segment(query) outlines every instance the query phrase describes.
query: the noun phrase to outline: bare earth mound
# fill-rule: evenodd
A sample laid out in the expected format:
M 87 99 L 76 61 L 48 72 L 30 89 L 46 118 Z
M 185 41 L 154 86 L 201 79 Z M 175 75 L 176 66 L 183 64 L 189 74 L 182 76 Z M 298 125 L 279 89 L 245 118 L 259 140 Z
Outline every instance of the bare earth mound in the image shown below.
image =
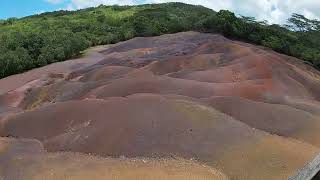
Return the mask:
M 84 58 L 55 64 L 0 80 L 0 137 L 0 174 L 0 178 L 9 179 L 89 179 L 232 179 L 287 179 L 295 176 L 310 162 L 317 156 L 320 150 L 320 73 L 296 59 L 259 47 L 227 39 L 221 36 L 191 32 L 187 32 L 157 37 L 137 38 L 108 47 L 101 47 L 94 49 Z M 310 178 L 318 172 L 315 171 L 304 177 Z
M 162 179 L 175 179 L 182 180 L 187 179 L 194 180 L 201 179 L 205 180 L 216 179 L 223 180 L 227 179 L 225 175 L 218 171 L 212 168 L 200 165 L 192 161 L 180 160 L 152 159 L 132 159 L 124 158 L 120 159 L 110 158 L 100 158 L 74 153 L 47 153 L 41 145 L 41 143 L 35 140 L 17 140 L 2 138 L 0 140 L 1 147 L 1 156 L 6 158 L 0 160 L 1 166 L 0 176 L 6 179 L 26 179 L 41 180 L 46 179 L 51 180 L 59 179 L 82 180 L 91 179 L 110 179 L 125 180 L 130 179 L 135 180 Z

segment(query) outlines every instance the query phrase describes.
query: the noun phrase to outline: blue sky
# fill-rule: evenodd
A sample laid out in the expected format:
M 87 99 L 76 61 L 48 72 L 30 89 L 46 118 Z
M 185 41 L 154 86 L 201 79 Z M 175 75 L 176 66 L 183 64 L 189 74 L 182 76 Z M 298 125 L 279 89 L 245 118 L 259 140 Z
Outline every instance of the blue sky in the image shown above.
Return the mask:
M 253 16 L 260 20 L 266 20 L 272 23 L 285 23 L 286 19 L 293 13 L 300 13 L 312 19 L 320 19 L 320 0 L 174 0 L 177 1 L 192 4 L 202 5 L 215 10 L 227 9 L 239 14 L 249 16 Z M 95 6 L 102 4 L 110 5 L 113 4 L 125 5 L 126 4 L 130 5 L 148 3 L 155 3 L 172 2 L 172 0 L 0 0 L 0 19 L 5 19 L 9 17 L 21 17 L 38 13 L 63 9 L 71 10 Z
M 49 1 L 41 0 L 0 0 L 0 19 L 5 19 L 9 17 L 21 17 L 47 11 L 51 11 L 64 8 L 66 7 L 66 2 L 64 3 L 53 4 L 48 2 Z

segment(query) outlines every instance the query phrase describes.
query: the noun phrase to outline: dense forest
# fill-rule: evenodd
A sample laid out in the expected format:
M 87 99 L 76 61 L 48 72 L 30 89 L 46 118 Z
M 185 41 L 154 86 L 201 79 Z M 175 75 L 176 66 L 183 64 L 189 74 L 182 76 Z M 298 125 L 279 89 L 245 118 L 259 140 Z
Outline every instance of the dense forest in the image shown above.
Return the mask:
M 270 25 L 265 22 L 260 22 L 251 17 L 237 16 L 233 13 L 225 10 L 218 12 L 199 6 L 189 5 L 181 3 L 168 3 L 164 4 L 143 5 L 135 6 L 101 6 L 94 8 L 89 8 L 76 11 L 59 11 L 40 14 L 19 19 L 15 18 L 10 18 L 6 20 L 0 20 L 0 78 L 52 63 L 65 60 L 78 55 L 84 50 L 91 46 L 114 43 L 140 36 L 151 36 L 192 30 L 196 31 L 212 33 L 219 33 L 231 38 L 261 45 L 271 48 L 276 51 L 299 58 L 317 68 L 320 68 L 320 22 L 316 20 L 310 20 L 299 14 L 294 14 L 288 21 L 288 25 Z

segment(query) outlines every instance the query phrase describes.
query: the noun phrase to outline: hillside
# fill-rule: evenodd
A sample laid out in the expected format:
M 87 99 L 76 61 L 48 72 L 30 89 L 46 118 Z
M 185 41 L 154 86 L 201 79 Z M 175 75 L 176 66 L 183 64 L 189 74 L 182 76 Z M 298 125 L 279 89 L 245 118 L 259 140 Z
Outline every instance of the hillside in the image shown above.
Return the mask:
M 61 62 L 0 80 L 0 87 L 7 87 L 0 94 L 0 177 L 6 179 L 24 177 L 30 179 L 41 179 L 45 177 L 56 179 L 76 179 L 90 177 L 105 179 L 190 179 L 253 179 L 287 179 L 292 176 L 298 179 L 310 179 L 319 169 L 320 122 L 320 73 L 311 67 L 302 63 L 299 59 L 277 53 L 266 48 L 228 39 L 218 34 L 207 34 L 195 32 L 186 32 L 155 37 L 135 38 L 115 45 L 98 47 L 90 50 L 88 54 L 79 59 Z M 303 173 L 307 174 L 304 178 L 300 177 Z M 315 162 L 306 166 L 311 161 Z
M 40 14 L 19 19 L 11 18 L 0 22 L 0 78 L 23 72 L 37 67 L 41 67 L 51 63 L 66 60 L 80 55 L 82 51 L 92 46 L 117 43 L 118 42 L 141 36 L 150 36 L 194 30 L 193 31 L 217 33 L 225 35 L 227 37 L 265 46 L 282 53 L 296 57 L 306 61 L 314 67 L 319 68 L 320 60 L 320 42 L 319 21 L 310 20 L 295 14 L 291 19 L 290 29 L 294 29 L 297 31 L 292 31 L 277 25 L 269 25 L 262 22 L 258 22 L 249 17 L 237 17 L 232 12 L 226 11 L 215 12 L 201 6 L 196 6 L 179 3 L 168 3 L 166 4 L 143 5 L 137 6 L 102 6 L 75 11 L 60 11 Z

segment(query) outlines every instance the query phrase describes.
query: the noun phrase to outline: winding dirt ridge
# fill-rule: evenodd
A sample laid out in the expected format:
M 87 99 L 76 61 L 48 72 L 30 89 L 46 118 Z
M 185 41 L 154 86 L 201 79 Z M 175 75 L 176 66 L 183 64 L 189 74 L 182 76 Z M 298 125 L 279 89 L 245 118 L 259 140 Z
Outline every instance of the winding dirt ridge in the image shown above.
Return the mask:
M 0 80 L 0 179 L 140 179 L 219 179 L 267 179 L 287 179 L 296 175 L 298 171 L 317 156 L 320 150 L 320 73 L 297 59 L 276 53 L 265 48 L 231 40 L 219 35 L 186 32 L 156 37 L 137 38 L 113 45 L 94 48 L 83 58 L 54 64 Z

